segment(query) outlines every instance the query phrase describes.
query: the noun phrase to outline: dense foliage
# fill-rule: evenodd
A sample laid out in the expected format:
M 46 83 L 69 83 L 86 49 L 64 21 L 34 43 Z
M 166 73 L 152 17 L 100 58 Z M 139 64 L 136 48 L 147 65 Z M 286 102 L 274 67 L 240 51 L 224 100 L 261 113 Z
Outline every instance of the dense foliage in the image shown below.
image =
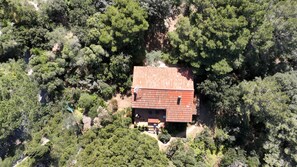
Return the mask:
M 297 49 L 297 0 L 291 0 L 146 0 L 0 0 L 0 166 L 77 166 L 177 166 L 297 166 Z M 159 140 L 169 145 L 164 152 L 159 151 L 155 140 L 135 129 L 129 128 L 131 113 L 130 108 L 118 111 L 118 101 L 110 99 L 117 93 L 129 94 L 132 78 L 133 65 L 160 66 L 164 62 L 173 66 L 185 67 L 193 71 L 196 91 L 204 107 L 211 114 L 214 123 L 191 139 L 174 140 L 166 130 L 159 134 Z
M 77 166 L 99 166 L 103 164 L 108 164 L 112 166 L 130 166 L 166 166 L 168 162 L 164 154 L 158 153 L 157 141 L 152 138 L 147 137 L 146 135 L 142 134 L 137 130 L 131 130 L 123 128 L 119 128 L 112 125 L 101 130 L 98 134 L 98 138 L 84 146 L 86 148 L 80 153 L 80 157 L 78 159 L 81 163 Z

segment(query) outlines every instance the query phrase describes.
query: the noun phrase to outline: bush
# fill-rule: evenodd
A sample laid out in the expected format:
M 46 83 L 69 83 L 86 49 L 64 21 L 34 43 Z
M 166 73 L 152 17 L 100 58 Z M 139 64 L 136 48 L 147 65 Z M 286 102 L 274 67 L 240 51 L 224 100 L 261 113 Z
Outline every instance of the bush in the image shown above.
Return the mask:
M 146 65 L 151 66 L 159 66 L 158 61 L 160 61 L 162 58 L 162 52 L 160 51 L 151 51 L 153 52 L 146 53 Z
M 142 132 L 145 131 L 149 130 L 148 129 L 148 127 L 146 126 L 137 126 L 137 129 Z
M 166 131 L 168 130 L 164 130 L 158 135 L 158 139 L 163 143 L 166 143 L 170 141 L 171 135 Z
M 118 101 L 116 99 L 112 99 L 110 102 L 112 111 L 114 112 L 118 110 Z
M 241 163 L 245 164 L 246 162 L 246 153 L 245 151 L 238 148 L 232 149 L 234 148 L 229 148 L 222 159 L 222 160 L 220 164 L 220 166 L 225 167 L 232 165 L 234 163 Z
M 100 98 L 99 98 L 94 102 L 93 107 L 92 106 L 88 112 L 88 116 L 92 118 L 93 119 L 98 116 L 99 113 L 100 115 L 100 112 L 98 112 L 98 109 L 101 108 L 105 109 L 107 107 L 104 100 Z
M 132 119 L 127 117 L 122 117 L 122 116 L 118 114 L 114 114 L 113 116 L 113 120 L 114 120 L 113 124 L 118 127 L 124 127 L 128 128 L 131 123 L 132 123 Z
M 75 110 L 74 111 L 73 115 L 76 122 L 81 122 L 83 118 L 83 109 L 81 108 L 79 108 Z
M 103 82 L 100 82 L 99 84 L 101 89 L 100 93 L 104 99 L 110 99 L 114 93 L 115 89 L 114 87 L 110 86 L 107 84 Z
M 173 162 L 174 166 L 178 167 L 182 167 L 187 166 L 187 167 L 198 166 L 196 161 L 195 156 L 194 150 L 190 147 L 189 147 L 181 140 L 180 139 L 172 141 L 166 151 L 166 154 L 169 159 Z
M 96 101 L 97 97 L 96 95 L 91 95 L 87 93 L 82 93 L 80 97 L 78 102 L 78 106 L 86 109 L 87 110 L 88 110 L 93 106 L 95 101 Z
M 132 108 L 130 107 L 125 109 L 124 110 L 126 118 L 127 117 L 133 118 L 132 117 Z
M 213 150 L 214 151 L 216 150 L 216 146 L 213 138 L 211 132 L 211 130 L 207 128 L 205 128 L 202 132 L 195 137 L 194 142 L 196 143 L 203 142 L 205 146 L 205 148 L 210 150 L 213 154 Z
M 90 117 L 93 119 L 98 116 L 98 111 L 97 113 L 98 105 L 96 105 L 94 106 L 89 110 L 88 115 Z

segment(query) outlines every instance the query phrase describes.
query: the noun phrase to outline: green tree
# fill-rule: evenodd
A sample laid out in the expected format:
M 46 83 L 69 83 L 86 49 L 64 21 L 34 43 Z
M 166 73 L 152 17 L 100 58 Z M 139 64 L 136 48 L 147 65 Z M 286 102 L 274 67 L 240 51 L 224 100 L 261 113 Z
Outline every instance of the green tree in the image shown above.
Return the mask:
M 41 89 L 45 90 L 51 95 L 53 95 L 57 93 L 62 90 L 64 86 L 63 83 L 62 77 L 65 72 L 65 60 L 61 58 L 59 58 L 55 59 L 55 55 L 53 53 L 44 51 L 40 51 L 36 49 L 31 51 L 36 55 L 30 60 L 30 65 L 32 66 L 33 74 L 33 75 L 36 80 L 40 85 Z
M 149 18 L 148 19 L 150 23 L 162 22 L 163 23 L 165 18 L 169 16 L 172 10 L 172 9 L 174 2 L 173 0 L 142 0 L 144 1 L 140 1 L 141 6 L 145 9 L 147 10 Z
M 225 167 L 235 164 L 241 164 L 243 166 L 247 166 L 246 161 L 246 155 L 245 151 L 237 148 L 238 149 L 228 149 L 225 154 L 221 162 L 220 161 L 220 166 Z
M 189 11 L 189 16 L 180 19 L 176 31 L 169 34 L 170 42 L 173 48 L 172 53 L 172 63 L 178 62 L 185 65 L 192 67 L 195 73 L 202 75 L 208 74 L 223 75 L 233 72 L 244 77 L 252 77 L 260 75 L 262 76 L 280 71 L 287 71 L 296 68 L 296 56 L 295 52 L 296 36 L 296 3 L 290 0 L 270 2 L 265 0 L 260 2 L 243 0 L 237 1 L 222 1 L 218 0 L 212 1 L 206 1 L 194 0 Z
M 222 1 L 218 0 L 212 1 L 204 1 L 196 0 L 192 2 L 194 7 L 190 12 L 189 17 L 184 17 L 179 20 L 176 31 L 169 34 L 170 42 L 173 48 L 172 58 L 174 62 L 185 63 L 193 68 L 194 72 L 201 75 L 210 72 L 219 75 L 223 75 L 239 68 L 242 63 L 245 50 L 251 36 L 251 32 L 250 28 L 251 24 L 256 24 L 253 21 L 255 14 L 259 10 L 263 10 L 262 4 L 251 1 Z
M 103 46 L 108 50 L 113 52 L 126 51 L 132 50 L 139 47 L 143 39 L 143 32 L 148 29 L 148 24 L 146 20 L 147 15 L 144 9 L 142 9 L 136 1 L 132 0 L 115 0 L 113 5 L 107 7 L 105 13 L 96 13 L 88 19 L 87 23 L 90 28 L 89 37 L 91 40 L 91 42 L 97 43 Z
M 135 130 L 123 128 L 118 128 L 113 125 L 110 125 L 105 128 L 99 131 L 99 139 L 98 137 L 92 142 L 84 146 L 84 150 L 79 154 L 78 158 L 78 162 L 77 166 L 100 166 L 102 165 L 115 166 L 164 166 L 168 165 L 168 161 L 165 156 L 158 151 L 157 141 L 150 137 L 140 133 L 138 130 Z
M 73 25 L 82 26 L 81 28 L 85 27 L 86 26 L 86 22 L 89 16 L 93 15 L 95 12 L 96 11 L 95 6 L 93 3 L 93 0 L 79 1 L 81 0 L 70 0 L 67 5 L 68 6 L 69 14 L 69 22 Z
M 271 1 L 268 9 L 263 19 L 263 23 L 258 26 L 251 39 L 250 46 L 246 56 L 247 63 L 245 68 L 248 68 L 248 73 L 252 75 L 264 75 L 268 73 L 272 73 L 286 71 L 296 69 L 296 41 L 297 37 L 295 32 L 297 31 L 296 21 L 297 23 L 296 10 L 297 6 L 296 1 L 288 0 L 283 1 Z
M 222 121 L 222 126 L 230 130 L 228 133 L 236 136 L 237 144 L 245 145 L 246 150 L 250 151 L 255 150 L 260 157 L 269 166 L 281 166 L 285 165 L 292 166 L 296 166 L 296 150 L 294 146 L 296 143 L 296 134 L 294 132 L 296 128 L 293 120 L 296 116 L 296 99 L 295 95 L 296 91 L 296 72 L 289 73 L 279 74 L 262 79 L 258 78 L 254 81 L 242 81 L 239 85 L 232 88 L 234 92 L 240 92 L 232 95 L 234 95 L 236 100 L 230 101 L 225 105 L 230 106 L 222 117 L 226 117 L 220 121 Z M 230 119 L 235 121 L 224 121 Z M 232 113 L 228 113 L 229 110 Z
M 0 2 L 0 6 L 3 13 L 0 12 L 0 18 L 6 20 L 6 19 L 16 24 L 16 26 L 29 26 L 36 25 L 38 21 L 38 13 L 35 9 L 33 5 L 31 5 L 28 3 L 24 3 L 24 1 L 12 0 L 3 0 Z
M 48 20 L 53 23 L 65 25 L 67 25 L 68 21 L 68 15 L 67 2 L 64 0 L 49 0 L 47 1 L 42 6 L 42 11 L 44 16 L 46 20 Z
M 0 29 L 0 60 L 1 62 L 6 61 L 10 58 L 15 58 L 20 57 L 22 49 L 21 49 L 18 37 L 14 35 L 13 31 L 14 33 L 15 28 L 11 22 L 6 22 L 3 27 L 1 24 Z
M 110 58 L 109 69 L 108 71 L 105 71 L 106 75 L 106 80 L 110 83 L 116 84 L 119 88 L 119 90 L 128 90 L 131 84 L 131 76 L 130 74 L 132 62 L 131 61 L 131 56 L 127 55 L 119 54 L 121 55 L 117 55 L 113 56 Z M 123 91 L 120 92 L 123 93 Z
M 7 63 L 2 63 L 0 67 L 0 100 L 0 117 L 1 131 L 0 140 L 5 138 L 9 135 L 13 134 L 13 131 L 17 129 L 22 129 L 22 127 L 28 128 L 34 118 L 39 106 L 38 101 L 38 90 L 36 86 L 36 83 L 29 78 L 24 71 L 23 63 L 19 62 L 12 61 Z
M 181 140 L 177 140 L 173 142 L 172 142 L 168 148 L 167 147 L 166 153 L 167 157 L 172 161 L 174 165 L 178 167 L 182 167 L 186 166 L 188 167 L 192 167 L 196 166 L 197 162 L 195 158 L 194 150 L 190 147 L 185 145 Z
M 30 138 L 31 129 L 35 126 L 35 121 L 39 119 L 39 112 L 38 91 L 36 82 L 26 75 L 24 63 L 20 61 L 17 62 L 13 61 L 8 62 L 0 64 L 0 158 L 3 160 L 3 165 L 7 164 L 8 166 L 12 166 L 12 163 L 19 158 L 20 155 L 22 154 L 23 146 L 22 142 Z M 2 166 L 2 162 L 0 162 L 1 167 Z M 19 143 L 15 142 L 18 141 Z

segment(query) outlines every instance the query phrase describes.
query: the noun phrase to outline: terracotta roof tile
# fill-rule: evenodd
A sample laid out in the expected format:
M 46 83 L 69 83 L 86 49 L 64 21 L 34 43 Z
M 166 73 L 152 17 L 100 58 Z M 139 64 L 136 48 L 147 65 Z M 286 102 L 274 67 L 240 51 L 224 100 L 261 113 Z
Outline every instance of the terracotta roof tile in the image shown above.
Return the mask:
M 194 94 L 194 87 L 191 73 L 187 70 L 178 68 L 168 67 L 139 67 L 135 66 L 134 69 L 132 91 L 134 93 L 134 88 L 138 87 L 136 99 L 134 102 L 134 94 L 132 93 L 132 108 L 161 109 L 166 109 L 166 122 L 191 122 L 192 118 L 193 110 L 195 110 L 195 106 L 193 102 Z M 179 95 L 181 98 L 180 104 L 177 104 L 178 99 Z
M 138 93 L 137 94 L 136 100 L 134 102 L 134 93 L 132 96 L 132 108 L 136 108 L 159 109 L 165 109 L 166 111 L 166 121 L 169 122 L 191 122 L 194 106 L 193 100 L 194 92 L 193 90 L 174 90 L 154 89 L 139 89 Z M 181 98 L 180 104 L 177 104 L 178 95 L 182 97 Z M 133 88 L 132 91 L 133 93 Z
M 179 89 L 194 90 L 193 79 L 192 81 L 192 76 L 189 70 L 173 67 L 151 67 L 135 66 L 134 68 L 132 89 L 136 87 L 140 88 L 144 88 L 165 89 Z

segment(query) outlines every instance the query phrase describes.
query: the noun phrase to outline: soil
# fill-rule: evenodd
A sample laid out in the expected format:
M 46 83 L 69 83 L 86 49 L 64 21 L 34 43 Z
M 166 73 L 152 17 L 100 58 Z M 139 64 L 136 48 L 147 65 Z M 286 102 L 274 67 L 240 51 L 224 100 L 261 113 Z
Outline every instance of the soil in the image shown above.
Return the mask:
M 116 99 L 118 104 L 118 111 L 131 107 L 132 99 L 132 98 L 133 97 L 129 96 L 124 95 L 124 96 L 120 94 L 116 94 L 112 99 Z M 110 102 L 111 100 L 108 101 L 108 106 L 111 107 Z

